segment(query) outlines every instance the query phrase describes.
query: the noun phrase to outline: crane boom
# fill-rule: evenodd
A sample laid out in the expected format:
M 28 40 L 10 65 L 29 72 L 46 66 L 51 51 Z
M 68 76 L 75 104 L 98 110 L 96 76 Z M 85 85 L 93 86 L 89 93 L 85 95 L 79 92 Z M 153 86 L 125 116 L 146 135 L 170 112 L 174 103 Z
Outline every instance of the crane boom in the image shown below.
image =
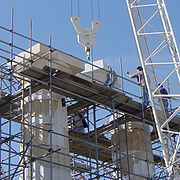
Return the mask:
M 179 161 L 178 154 L 179 149 L 180 133 L 171 129 L 171 123 L 174 117 L 179 113 L 180 109 L 179 103 L 180 91 L 179 82 L 180 84 L 180 56 L 179 52 L 173 31 L 168 14 L 164 0 L 126 0 L 129 14 L 132 26 L 137 47 L 140 59 L 143 69 L 148 91 L 150 99 L 152 105 L 152 109 L 158 134 L 158 137 L 160 141 L 166 168 L 164 169 L 167 171 L 169 179 L 180 179 Z M 173 106 L 176 106 L 175 110 L 167 113 L 164 108 L 162 101 L 163 95 L 159 93 L 159 87 L 162 85 L 167 86 L 171 90 L 165 98 L 171 98 L 171 101 L 173 101 Z M 176 137 L 174 142 L 172 137 Z

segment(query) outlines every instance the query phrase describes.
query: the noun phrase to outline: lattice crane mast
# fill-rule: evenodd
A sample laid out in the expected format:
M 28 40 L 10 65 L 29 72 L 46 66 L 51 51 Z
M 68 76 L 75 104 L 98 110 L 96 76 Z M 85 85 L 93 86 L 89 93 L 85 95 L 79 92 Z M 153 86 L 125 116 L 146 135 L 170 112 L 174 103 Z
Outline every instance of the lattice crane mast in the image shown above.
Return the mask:
M 167 177 L 170 179 L 180 179 L 180 173 L 178 152 L 180 149 L 180 132 L 171 129 L 173 122 L 174 118 L 180 110 L 179 102 L 180 94 L 180 57 L 179 52 L 173 31 L 168 14 L 164 0 L 126 0 L 131 22 L 139 55 L 140 59 L 143 69 L 150 99 L 152 105 L 152 109 L 156 125 L 158 136 L 160 141 L 166 168 L 169 176 Z M 166 98 L 170 99 L 177 108 L 172 112 L 166 113 L 162 102 L 162 98 Z M 171 92 L 167 95 L 163 95 L 159 93 L 159 89 L 161 85 L 168 86 Z M 172 137 L 176 137 L 174 142 Z

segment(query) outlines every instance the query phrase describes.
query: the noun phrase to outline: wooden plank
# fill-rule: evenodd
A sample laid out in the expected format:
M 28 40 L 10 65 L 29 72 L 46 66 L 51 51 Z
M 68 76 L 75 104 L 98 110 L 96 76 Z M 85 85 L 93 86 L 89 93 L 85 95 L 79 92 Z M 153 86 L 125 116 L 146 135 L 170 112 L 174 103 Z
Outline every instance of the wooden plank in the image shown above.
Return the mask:
M 89 145 L 85 143 L 79 141 L 74 140 L 70 140 L 70 152 L 73 153 L 86 157 L 90 157 L 94 159 L 96 159 L 95 153 L 96 151 L 95 146 Z M 98 160 L 105 162 L 111 163 L 112 161 L 112 153 L 110 149 L 113 148 L 111 146 L 111 140 L 110 140 L 105 137 L 101 136 L 101 138 L 98 138 L 98 145 L 103 147 L 101 148 L 98 148 Z M 91 138 L 89 139 L 92 139 L 88 141 L 88 134 L 82 133 L 69 129 L 69 133 L 70 137 L 79 137 L 81 141 L 82 140 L 89 142 L 95 145 L 94 139 L 93 138 L 92 133 L 90 134 Z M 155 154 L 154 155 L 154 163 L 160 163 L 162 162 L 163 167 L 164 165 L 164 161 L 162 157 Z M 104 150 L 103 148 L 107 148 Z M 109 149 L 110 150 L 106 150 L 107 149 Z
M 95 159 L 96 158 L 95 154 L 96 150 L 95 145 L 95 139 L 94 135 L 91 134 L 90 133 L 88 138 L 88 134 L 83 133 L 70 129 L 69 130 L 69 136 L 75 138 L 77 138 L 77 140 L 70 140 L 70 144 L 69 149 L 70 147 L 70 152 L 86 157 L 90 157 Z M 109 149 L 111 145 L 111 141 L 107 138 L 101 135 L 101 136 L 98 137 L 98 144 L 96 145 L 100 146 L 97 148 L 98 152 L 98 158 L 100 161 L 107 162 L 111 161 L 111 151 L 109 150 L 104 150 L 104 148 L 105 148 Z M 80 142 L 79 140 L 81 140 L 87 142 L 88 142 L 88 143 Z M 89 143 L 91 143 L 91 144 L 88 144 Z
M 142 115 L 141 105 L 142 104 L 135 101 L 131 98 L 120 92 L 105 86 L 92 82 L 83 79 L 65 72 L 53 70 L 52 83 L 52 88 L 53 92 L 55 92 L 65 96 L 70 97 L 78 101 L 79 104 L 74 105 L 70 108 L 68 108 L 72 113 L 77 111 L 78 109 L 83 107 L 94 102 L 107 106 L 112 109 L 112 97 L 115 97 L 114 101 L 115 109 L 121 112 L 123 112 L 127 113 L 131 115 L 135 115 L 141 119 Z M 46 71 L 42 72 L 38 70 L 30 68 L 25 70 L 22 74 L 27 76 L 32 79 L 33 79 L 32 84 L 32 92 L 35 92 L 42 88 L 49 89 L 49 84 L 48 67 L 45 67 Z M 149 121 L 153 121 L 153 116 L 151 112 L 151 110 L 146 110 L 145 113 L 145 119 Z M 179 125 L 178 128 L 175 126 L 180 124 L 180 118 L 176 117 L 171 122 L 175 124 L 171 127 L 178 129 L 176 130 L 179 130 Z M 28 96 L 29 91 L 25 89 L 25 96 Z M 82 103 L 82 101 L 88 103 Z M 18 96 L 16 93 L 15 97 Z

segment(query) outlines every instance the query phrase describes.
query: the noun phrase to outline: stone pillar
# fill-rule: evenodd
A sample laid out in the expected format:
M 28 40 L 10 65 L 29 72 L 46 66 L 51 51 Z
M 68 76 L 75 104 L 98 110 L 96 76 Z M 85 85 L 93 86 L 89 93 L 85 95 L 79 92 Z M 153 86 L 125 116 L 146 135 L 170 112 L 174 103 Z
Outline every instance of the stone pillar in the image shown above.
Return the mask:
M 42 149 L 40 147 L 50 149 L 50 133 L 46 131 L 36 128 L 32 128 L 32 132 L 34 136 L 32 143 L 35 147 L 33 147 L 32 152 L 32 156 L 37 158 L 44 156 L 42 159 L 46 161 L 43 161 L 39 159 L 34 159 L 33 166 L 33 180 L 50 180 L 50 162 L 45 162 L 50 160 L 49 150 Z M 43 89 L 33 94 L 32 95 L 32 122 L 34 126 L 48 130 L 49 130 L 50 126 L 49 105 L 49 94 L 47 90 Z M 64 135 L 68 136 L 67 112 L 67 108 L 62 106 L 61 99 L 65 97 L 55 93 L 52 93 L 52 127 L 53 131 Z M 59 154 L 60 153 L 53 152 L 52 158 L 52 162 L 63 165 L 61 166 L 54 164 L 52 166 L 53 180 L 72 180 L 70 168 L 64 166 L 70 166 L 70 158 L 67 156 Z M 52 139 L 52 147 L 54 151 L 61 148 L 58 152 L 64 153 L 68 155 L 69 153 L 69 139 L 62 136 L 53 134 Z M 25 113 L 24 114 L 25 123 L 30 124 L 30 114 L 29 109 L 30 101 L 27 96 L 24 101 L 25 102 L 24 109 Z M 25 169 L 25 180 L 31 180 L 31 172 L 30 163 L 28 163 L 28 168 Z M 29 142 L 30 138 L 30 126 L 25 126 L 25 142 Z M 30 147 L 25 155 L 30 156 Z M 25 158 L 26 162 L 30 161 L 30 158 Z M 20 179 L 23 179 L 21 175 Z M 21 149 L 22 151 L 22 146 Z
M 148 168 L 149 170 L 150 177 L 153 177 L 154 173 L 154 164 L 150 163 L 149 163 L 147 167 L 146 156 L 145 140 L 143 123 L 139 122 L 129 122 L 126 124 L 126 128 L 125 129 L 125 124 L 119 126 L 119 133 L 118 135 L 118 130 L 116 130 L 116 139 L 115 136 L 115 131 L 113 130 L 111 134 L 112 145 L 113 145 L 115 151 L 115 143 L 117 144 L 116 145 L 120 144 L 120 147 L 121 155 L 116 156 L 116 152 L 112 154 L 112 160 L 116 162 L 116 157 L 118 157 L 119 164 L 119 168 L 123 169 L 122 170 L 122 174 L 123 180 L 129 180 L 128 171 L 128 163 L 129 165 L 129 173 L 130 173 L 146 177 L 147 178 L 138 177 L 140 176 L 130 175 L 130 179 L 133 180 L 147 180 L 148 174 Z M 150 133 L 148 125 L 146 125 L 146 136 L 147 148 L 148 160 L 152 162 L 154 162 L 153 158 L 151 142 Z M 121 171 L 119 174 L 120 178 L 121 176 Z M 115 174 L 116 179 L 117 178 L 117 174 Z M 128 150 L 128 157 L 127 154 L 127 148 Z M 127 136 L 127 141 L 126 138 L 126 134 Z M 113 164 L 116 166 L 116 163 Z M 127 131 L 126 133 L 126 129 L 127 127 Z M 119 138 L 119 143 L 118 141 Z M 140 159 L 135 159 L 138 158 Z

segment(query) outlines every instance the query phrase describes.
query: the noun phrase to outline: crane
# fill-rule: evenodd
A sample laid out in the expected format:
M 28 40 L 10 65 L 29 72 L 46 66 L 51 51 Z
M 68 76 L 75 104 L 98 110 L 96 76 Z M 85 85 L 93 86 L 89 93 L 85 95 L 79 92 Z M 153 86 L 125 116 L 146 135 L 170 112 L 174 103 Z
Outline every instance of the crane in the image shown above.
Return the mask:
M 171 114 L 167 114 L 164 109 L 162 101 L 162 97 L 164 98 L 165 96 L 158 93 L 158 90 L 161 85 L 166 85 L 171 88 L 171 92 L 165 98 L 171 98 L 171 100 L 176 100 L 180 97 L 180 93 L 175 91 L 179 90 L 180 76 L 180 57 L 179 52 L 173 31 L 172 27 L 164 0 L 126 0 L 128 10 L 137 47 L 140 59 L 143 69 L 148 91 L 150 99 L 152 105 L 152 109 L 156 125 L 158 136 L 160 141 L 166 168 L 169 175 L 169 179 L 180 179 L 180 174 L 178 152 L 180 148 L 179 144 L 180 138 L 180 132 L 174 131 L 170 129 L 170 123 L 180 110 L 180 106 L 177 102 L 178 107 Z M 172 141 L 172 136 L 176 136 L 176 142 Z M 159 70 L 162 70 L 160 75 Z M 158 85 L 159 80 L 161 83 Z M 150 77 L 150 82 L 148 80 Z
M 156 128 L 160 142 L 165 163 L 165 166 L 169 176 L 169 179 L 180 179 L 180 173 L 178 152 L 180 149 L 180 132 L 171 129 L 170 123 L 172 122 L 174 117 L 180 112 L 179 100 L 180 96 L 179 88 L 180 78 L 180 56 L 176 41 L 165 3 L 165 0 L 126 0 L 127 7 L 129 14 L 132 27 L 138 51 L 139 56 L 143 70 L 147 86 L 148 92 L 152 106 L 153 115 L 155 120 Z M 162 102 L 162 98 L 171 99 L 177 107 L 172 111 L 167 113 Z M 86 44 L 95 45 L 95 40 L 97 31 L 101 22 L 97 21 L 98 28 L 95 29 L 95 31 L 87 29 L 85 30 L 90 33 L 94 35 L 91 43 L 91 38 L 88 34 L 88 40 L 86 37 L 86 43 L 82 42 L 80 44 L 86 46 Z M 170 90 L 169 94 L 163 95 L 159 93 L 159 89 L 162 85 L 167 86 Z M 72 17 L 73 23 L 74 25 L 75 19 L 80 20 L 76 17 Z M 176 141 L 173 141 L 172 137 L 176 137 Z

